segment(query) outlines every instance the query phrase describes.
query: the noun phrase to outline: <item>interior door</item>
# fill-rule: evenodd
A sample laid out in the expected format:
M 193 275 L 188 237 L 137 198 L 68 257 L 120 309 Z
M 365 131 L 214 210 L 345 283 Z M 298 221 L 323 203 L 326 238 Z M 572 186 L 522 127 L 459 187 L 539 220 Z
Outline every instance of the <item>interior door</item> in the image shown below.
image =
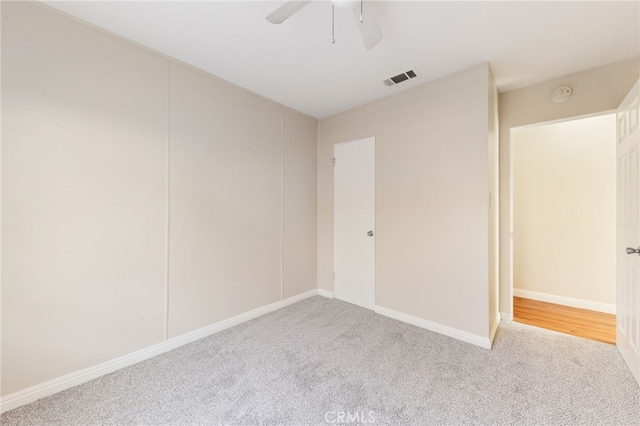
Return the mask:
M 636 380 L 640 385 L 640 189 L 640 150 L 639 109 L 640 81 L 634 87 L 617 110 L 617 189 L 618 193 L 617 236 L 617 346 L 625 361 Z
M 372 137 L 334 145 L 334 297 L 373 310 L 375 306 L 375 138 Z

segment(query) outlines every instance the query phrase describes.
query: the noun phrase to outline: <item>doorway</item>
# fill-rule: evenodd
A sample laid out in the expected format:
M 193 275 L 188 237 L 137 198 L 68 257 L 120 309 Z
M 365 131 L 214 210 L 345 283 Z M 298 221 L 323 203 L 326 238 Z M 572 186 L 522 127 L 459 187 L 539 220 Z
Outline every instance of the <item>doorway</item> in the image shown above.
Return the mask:
M 375 308 L 375 137 L 334 144 L 334 297 L 341 300 L 372 310 Z
M 514 320 L 562 332 L 609 343 L 615 343 L 616 275 L 616 115 L 612 112 L 598 115 L 536 125 L 512 130 L 511 145 L 512 235 L 512 287 Z

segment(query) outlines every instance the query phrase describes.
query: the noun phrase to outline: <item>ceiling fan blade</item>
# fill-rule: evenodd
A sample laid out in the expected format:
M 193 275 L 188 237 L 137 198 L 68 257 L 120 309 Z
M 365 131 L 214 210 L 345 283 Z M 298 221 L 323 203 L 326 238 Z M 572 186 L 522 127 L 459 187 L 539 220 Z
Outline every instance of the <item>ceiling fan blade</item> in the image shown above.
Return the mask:
M 280 24 L 286 20 L 305 6 L 313 0 L 290 0 L 285 3 L 280 7 L 266 17 L 266 20 L 274 24 Z
M 367 50 L 370 50 L 378 44 L 382 38 L 383 34 L 374 7 L 374 1 L 363 1 L 362 8 L 362 23 L 361 20 L 361 5 L 354 7 L 353 11 L 355 19 L 364 43 Z

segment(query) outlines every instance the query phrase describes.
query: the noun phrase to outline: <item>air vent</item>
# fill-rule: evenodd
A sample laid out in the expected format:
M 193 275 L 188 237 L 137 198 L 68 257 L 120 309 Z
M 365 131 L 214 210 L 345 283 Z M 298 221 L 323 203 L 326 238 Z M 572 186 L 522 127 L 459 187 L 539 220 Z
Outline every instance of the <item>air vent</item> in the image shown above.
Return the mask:
M 419 74 L 413 69 L 405 72 L 384 80 L 383 83 L 385 86 L 390 87 L 411 79 L 417 78 Z

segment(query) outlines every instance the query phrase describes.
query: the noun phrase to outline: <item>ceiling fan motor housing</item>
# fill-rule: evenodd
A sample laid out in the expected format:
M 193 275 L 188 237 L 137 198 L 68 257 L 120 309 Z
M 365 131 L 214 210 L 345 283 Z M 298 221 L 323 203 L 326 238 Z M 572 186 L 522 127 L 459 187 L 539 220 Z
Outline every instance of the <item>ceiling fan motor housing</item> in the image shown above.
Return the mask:
M 360 4 L 362 2 L 359 0 L 331 0 L 331 3 L 335 6 L 339 8 L 353 8 Z

